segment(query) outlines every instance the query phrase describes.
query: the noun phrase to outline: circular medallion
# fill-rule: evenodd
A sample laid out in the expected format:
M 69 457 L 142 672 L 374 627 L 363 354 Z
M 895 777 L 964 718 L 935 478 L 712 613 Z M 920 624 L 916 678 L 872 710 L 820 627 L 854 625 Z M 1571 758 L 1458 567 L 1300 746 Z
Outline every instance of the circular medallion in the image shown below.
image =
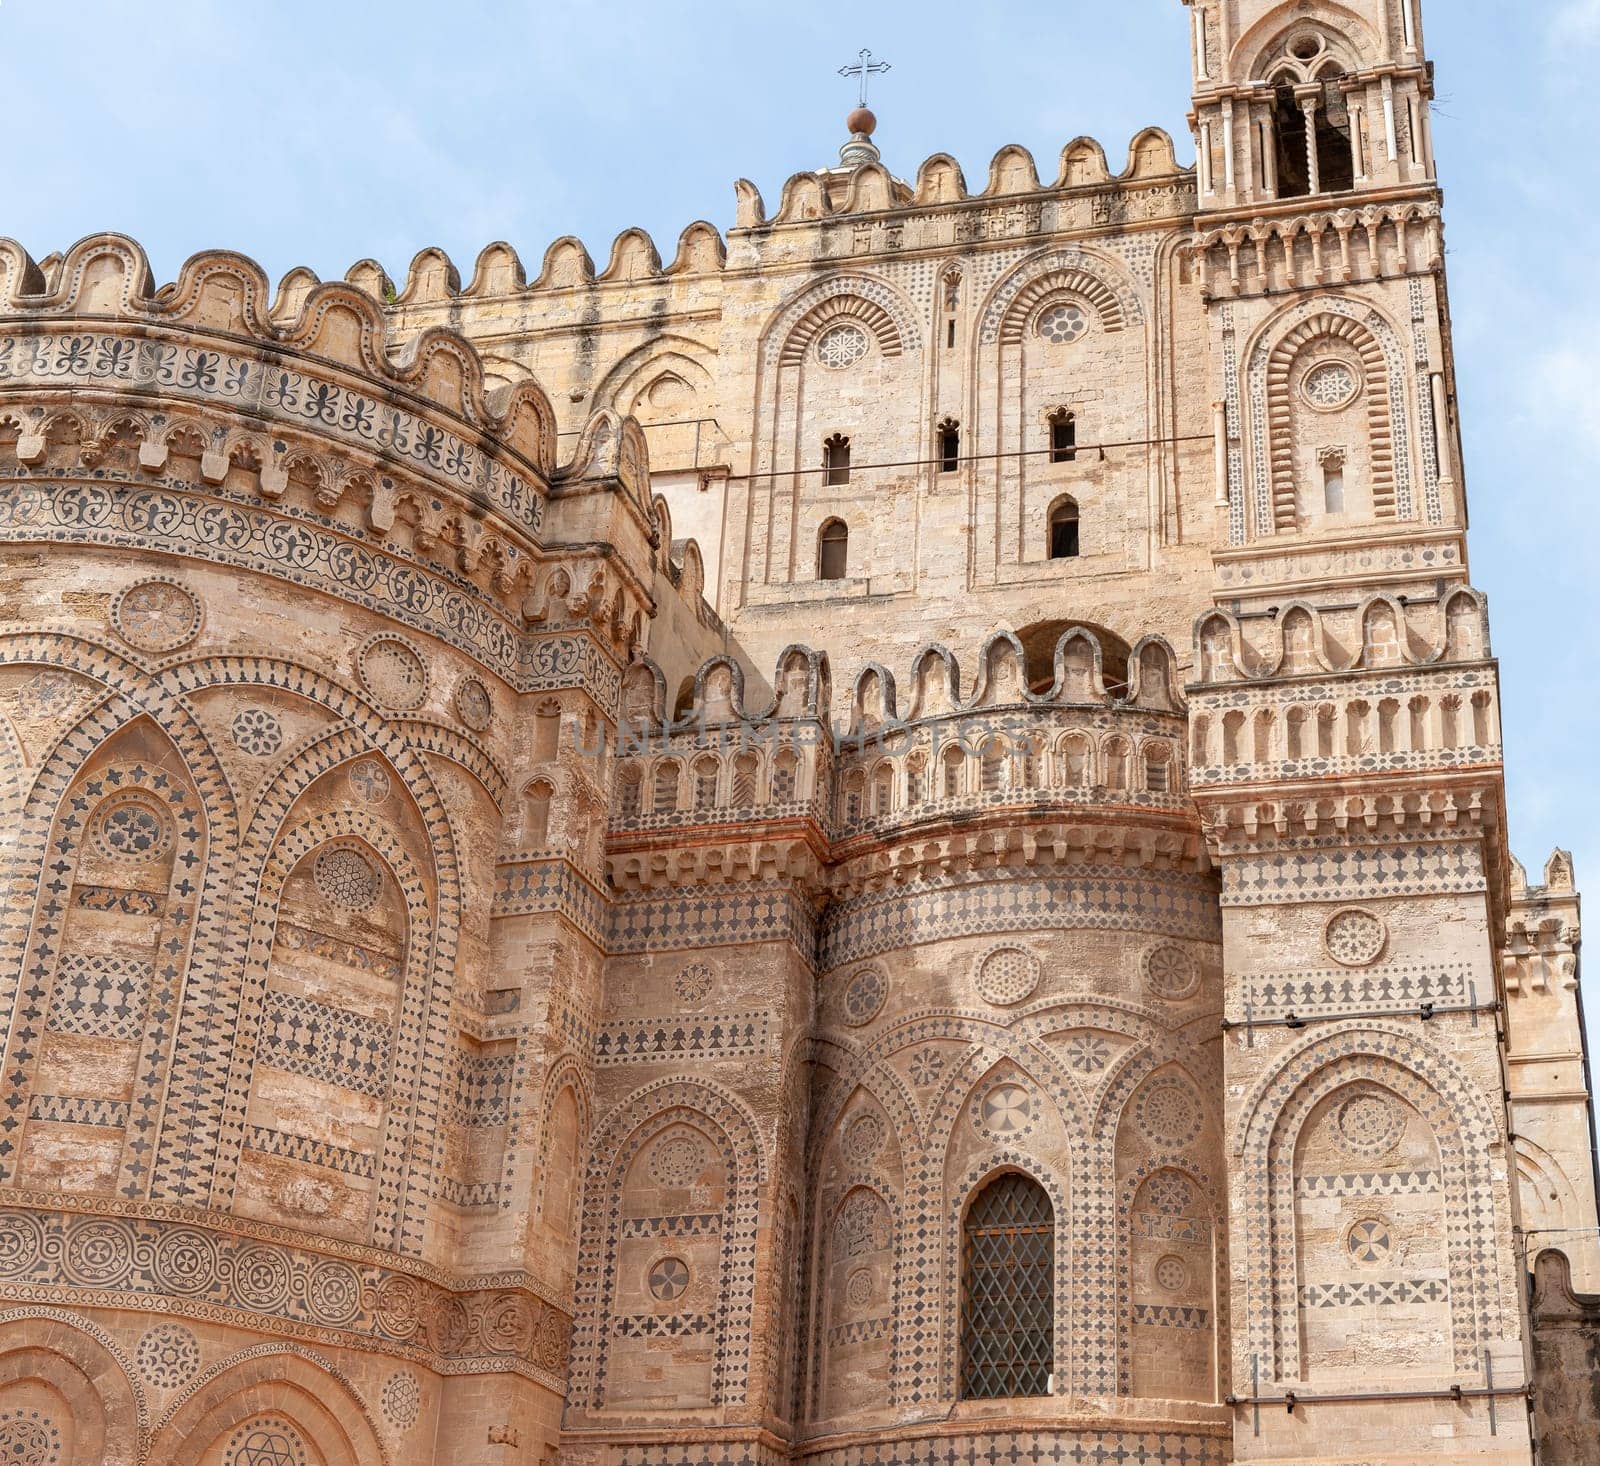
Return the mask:
M 1153 996 L 1168 1001 L 1181 1001 L 1194 995 L 1200 986 L 1201 976 L 1200 964 L 1189 951 L 1173 943 L 1160 943 L 1147 951 L 1142 960 L 1143 973 L 1146 985 Z
M 128 864 L 145 864 L 161 859 L 172 845 L 173 830 L 165 812 L 153 798 L 138 793 L 113 798 L 102 805 L 95 818 L 93 829 L 94 840 L 101 853 L 113 860 Z
M 182 1387 L 198 1371 L 201 1355 L 197 1340 L 189 1329 L 174 1323 L 163 1323 L 150 1328 L 141 1338 L 136 1350 L 136 1361 L 140 1371 L 149 1383 L 159 1389 L 170 1390 Z
M 38 1219 L 33 1214 L 20 1212 L 0 1212 L 0 1276 L 15 1277 L 25 1274 L 39 1261 L 43 1246 L 43 1233 Z
M 849 980 L 842 995 L 845 1020 L 850 1026 L 863 1026 L 876 1017 L 883 1007 L 887 997 L 888 985 L 884 974 L 874 966 L 859 969 Z
M 1089 323 L 1086 312 L 1079 306 L 1068 301 L 1048 307 L 1039 315 L 1036 325 L 1037 334 L 1042 338 L 1056 344 L 1067 344 L 1080 338 L 1087 332 Z
M 1312 407 L 1322 411 L 1337 411 L 1349 405 L 1357 395 L 1360 384 L 1355 370 L 1344 361 L 1328 361 L 1312 367 L 1301 380 L 1301 392 Z
M 1203 1127 L 1203 1113 L 1199 1098 L 1191 1085 L 1175 1075 L 1156 1079 L 1142 1091 L 1135 1106 L 1135 1125 L 1147 1141 L 1160 1148 L 1181 1148 L 1195 1141 Z
M 1041 974 L 1041 963 L 1035 955 L 1021 946 L 1005 945 L 993 949 L 981 959 L 976 970 L 975 981 L 978 993 L 993 1006 L 1011 1006 L 1031 996 L 1038 986 Z
M 923 1089 L 930 1087 L 937 1082 L 943 1072 L 944 1064 L 943 1056 L 936 1049 L 926 1048 L 917 1052 L 912 1058 L 909 1069 L 911 1079 L 916 1088 Z
M 992 1139 L 1009 1141 L 1025 1137 L 1033 1128 L 1036 1117 L 1034 1097 L 1016 1082 L 1000 1081 L 974 1099 L 971 1108 L 972 1124 L 983 1134 Z
M 137 649 L 153 653 L 171 652 L 190 642 L 198 635 L 202 622 L 202 611 L 198 597 L 177 582 L 165 579 L 147 579 L 123 590 L 113 600 L 110 614 L 112 627 L 122 639 Z
M 824 366 L 836 369 L 849 367 L 861 361 L 867 354 L 869 347 L 867 335 L 860 327 L 847 323 L 842 323 L 827 330 L 819 337 L 817 345 L 817 357 Z
M 370 640 L 358 655 L 358 669 L 362 682 L 376 701 L 387 708 L 403 711 L 419 708 L 426 696 L 428 685 L 427 669 L 419 653 L 407 642 L 397 637 L 384 635 Z
M 687 1290 L 690 1280 L 690 1269 L 680 1258 L 669 1256 L 658 1259 L 651 1267 L 648 1277 L 648 1285 L 651 1296 L 659 1301 L 675 1301 Z
M 710 968 L 702 963 L 692 963 L 678 973 L 674 980 L 674 992 L 679 1001 L 688 1004 L 698 1004 L 706 998 L 712 988 L 713 974 Z
M 1189 1271 L 1184 1262 L 1176 1256 L 1170 1255 L 1158 1260 L 1154 1270 L 1154 1278 L 1157 1285 L 1166 1292 L 1177 1293 L 1185 1290 L 1189 1283 Z
M 392 789 L 392 781 L 388 773 L 377 759 L 360 759 L 351 768 L 348 776 L 350 784 L 359 799 L 368 804 L 380 804 L 388 798 Z
M 76 1224 L 68 1234 L 62 1263 L 69 1282 L 96 1287 L 115 1286 L 123 1281 L 132 1269 L 130 1238 L 121 1225 L 111 1221 L 95 1220 Z
M 250 707 L 242 710 L 232 720 L 230 732 L 233 743 L 242 752 L 251 757 L 265 758 L 277 754 L 283 743 L 282 728 L 277 718 L 265 708 Z
M 0 1410 L 0 1462 L 8 1466 L 57 1466 L 61 1461 L 62 1440 L 58 1429 L 46 1415 L 38 1411 L 18 1409 Z
M 378 1288 L 375 1308 L 378 1321 L 383 1330 L 395 1338 L 406 1339 L 415 1333 L 419 1324 L 419 1308 L 416 1282 L 402 1275 L 393 1275 L 383 1281 Z
M 1324 928 L 1323 943 L 1328 955 L 1343 966 L 1356 967 L 1369 966 L 1381 957 L 1386 947 L 1388 934 L 1384 920 L 1366 909 L 1352 907 L 1333 913 Z
M 408 1371 L 399 1371 L 389 1376 L 383 1388 L 380 1399 L 381 1409 L 392 1425 L 401 1430 L 407 1430 L 416 1422 L 420 1407 L 420 1386 L 416 1375 Z
M 343 1262 L 324 1259 L 313 1268 L 307 1287 L 307 1297 L 316 1322 L 337 1325 L 346 1323 L 356 1315 L 361 1303 L 361 1288 L 359 1276 L 352 1267 Z
M 1353 1260 L 1360 1266 L 1380 1266 L 1388 1260 L 1393 1250 L 1392 1231 L 1384 1221 L 1369 1218 L 1359 1221 L 1352 1226 L 1347 1235 L 1347 1248 Z
M 291 1286 L 291 1271 L 280 1249 L 263 1244 L 250 1244 L 243 1248 L 234 1259 L 233 1275 L 234 1287 L 240 1299 L 247 1307 L 266 1312 L 276 1311 L 288 1300 Z
M 868 1306 L 872 1301 L 875 1290 L 875 1278 L 871 1269 L 862 1268 L 850 1273 L 846 1283 L 846 1297 L 849 1304 L 858 1308 Z
M 870 1112 L 858 1116 L 846 1127 L 841 1145 L 845 1157 L 854 1164 L 861 1164 L 870 1160 L 883 1146 L 886 1136 L 885 1126 L 879 1116 Z
M 313 868 L 313 881 L 319 893 L 336 905 L 355 912 L 368 910 L 377 902 L 382 893 L 383 885 L 381 873 L 369 859 L 359 851 L 349 846 L 335 846 L 323 849 L 315 858 Z
M 480 1335 L 494 1352 L 508 1354 L 523 1354 L 532 1341 L 534 1320 L 526 1300 L 514 1294 L 502 1294 L 495 1299 L 480 1317 Z
M 188 1228 L 182 1228 L 165 1233 L 156 1249 L 153 1271 L 161 1287 L 172 1294 L 190 1295 L 206 1292 L 215 1282 L 216 1258 L 215 1244 L 207 1234 Z
M 456 686 L 453 698 L 455 709 L 462 722 L 469 730 L 481 733 L 488 729 L 493 719 L 493 705 L 491 696 L 485 684 L 478 678 L 469 676 L 461 679 Z
M 1377 1090 L 1363 1090 L 1345 1099 L 1338 1105 L 1335 1116 L 1335 1125 L 1340 1143 L 1353 1155 L 1362 1158 L 1376 1158 L 1390 1151 L 1403 1137 L 1406 1126 L 1406 1113 L 1395 1101 Z
M 660 1185 L 675 1188 L 684 1188 L 694 1185 L 706 1167 L 708 1156 L 704 1143 L 695 1136 L 680 1132 L 668 1136 L 657 1143 L 650 1156 L 649 1169 L 652 1178 Z

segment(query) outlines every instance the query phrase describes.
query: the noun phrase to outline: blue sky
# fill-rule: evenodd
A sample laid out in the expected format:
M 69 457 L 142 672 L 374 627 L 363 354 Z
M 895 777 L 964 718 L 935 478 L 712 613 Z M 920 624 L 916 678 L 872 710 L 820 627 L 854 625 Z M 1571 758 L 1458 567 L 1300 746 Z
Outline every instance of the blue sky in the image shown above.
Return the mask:
M 601 263 L 622 227 L 645 226 L 668 258 L 679 231 L 697 217 L 729 225 L 736 176 L 754 179 L 771 205 L 790 172 L 832 162 L 854 92 L 834 71 L 867 44 L 894 64 L 874 93 L 886 162 L 905 176 L 931 151 L 951 151 L 978 184 L 998 146 L 1023 142 L 1049 175 L 1062 144 L 1083 132 L 1100 138 L 1115 163 L 1142 125 L 1167 127 L 1188 160 L 1186 15 L 1177 0 L 1019 0 L 697 5 L 677 0 L 359 5 L 291 0 L 246 6 L 185 0 L 0 0 L 0 83 L 12 145 L 0 152 L 0 227 L 40 257 L 100 228 L 136 235 L 165 280 L 194 249 L 227 245 L 257 257 L 274 277 L 298 263 L 334 278 L 360 257 L 375 256 L 399 279 L 418 248 L 441 244 L 466 275 L 483 244 L 504 237 L 534 269 L 550 239 L 576 232 Z M 1573 849 L 1580 879 L 1600 880 L 1600 802 L 1588 747 L 1596 719 L 1600 428 L 1595 402 L 1600 316 L 1594 262 L 1600 237 L 1600 154 L 1593 141 L 1594 78 L 1600 74 L 1600 0 L 1424 0 L 1428 46 L 1438 70 L 1437 148 L 1447 195 L 1449 264 L 1468 460 L 1474 582 L 1489 593 L 1504 683 L 1513 847 L 1536 875 L 1555 844 Z

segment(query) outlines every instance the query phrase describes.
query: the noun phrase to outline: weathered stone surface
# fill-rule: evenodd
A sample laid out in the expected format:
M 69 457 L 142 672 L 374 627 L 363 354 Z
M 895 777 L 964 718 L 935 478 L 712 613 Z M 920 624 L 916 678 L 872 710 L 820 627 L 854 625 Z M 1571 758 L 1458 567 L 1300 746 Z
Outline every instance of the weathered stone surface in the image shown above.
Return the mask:
M 532 270 L 491 244 L 468 279 L 426 250 L 398 287 L 370 260 L 333 285 L 207 253 L 158 292 L 137 245 L 105 234 L 41 264 L 0 242 L 0 1253 L 0 1457 L 33 1462 L 580 1462 L 603 1466 L 1027 1462 L 1529 1463 L 1528 1359 L 1575 1420 L 1594 1389 L 1580 1303 L 1550 1304 L 1557 1249 L 1583 1292 L 1600 1273 L 1578 991 L 1579 897 L 1562 853 L 1531 888 L 1506 848 L 1498 680 L 1482 598 L 1465 582 L 1465 524 L 1424 54 L 1414 0 L 1189 0 L 1200 166 L 1184 170 L 1158 131 L 1135 137 L 1120 175 L 1083 139 L 1044 182 L 1022 149 L 1003 148 L 978 194 L 942 154 L 906 183 L 881 168 L 860 115 L 844 167 L 795 175 L 773 211 L 743 182 L 733 231 L 691 226 L 670 261 L 629 230 L 602 266 L 564 239 Z M 1546 1448 L 1583 1451 L 1584 1431 L 1544 1420 Z M 1548 1300 L 1529 1323 L 1528 1259 Z

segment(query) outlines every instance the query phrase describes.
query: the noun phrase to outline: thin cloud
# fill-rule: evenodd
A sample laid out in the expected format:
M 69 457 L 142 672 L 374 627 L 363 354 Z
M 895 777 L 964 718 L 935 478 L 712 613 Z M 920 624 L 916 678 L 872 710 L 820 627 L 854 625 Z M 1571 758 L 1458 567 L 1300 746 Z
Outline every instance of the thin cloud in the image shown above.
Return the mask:
M 1551 42 L 1557 46 L 1583 45 L 1600 45 L 1600 0 L 1572 0 L 1557 11 L 1551 22 Z

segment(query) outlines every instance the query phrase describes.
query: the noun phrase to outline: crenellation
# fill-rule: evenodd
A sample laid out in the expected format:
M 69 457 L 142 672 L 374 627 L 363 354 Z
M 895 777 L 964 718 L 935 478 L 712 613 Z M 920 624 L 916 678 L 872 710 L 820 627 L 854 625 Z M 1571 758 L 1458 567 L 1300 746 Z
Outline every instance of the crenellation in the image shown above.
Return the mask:
M 429 248 L 397 280 L 366 258 L 333 282 L 205 252 L 159 289 L 132 240 L 100 234 L 38 262 L 0 240 L 0 1289 L 18 1305 L 1 1316 L 0 1457 L 345 1466 L 393 1459 L 633 1466 L 1143 1461 L 1528 1465 L 1531 1390 L 1559 1400 L 1600 1266 L 1574 871 L 1559 851 L 1533 886 L 1508 852 L 1500 687 L 1484 597 L 1471 587 L 1430 99 L 1416 0 L 1186 0 L 1196 166 L 1148 128 L 1114 175 L 1098 142 L 1075 138 L 1045 175 L 1025 148 L 1000 148 L 975 193 L 947 153 L 895 178 L 858 107 L 838 164 L 796 171 L 771 208 L 741 179 L 730 229 L 691 223 L 671 254 L 629 228 L 599 258 L 567 235 L 528 268 L 505 241 L 484 247 L 469 275 Z

